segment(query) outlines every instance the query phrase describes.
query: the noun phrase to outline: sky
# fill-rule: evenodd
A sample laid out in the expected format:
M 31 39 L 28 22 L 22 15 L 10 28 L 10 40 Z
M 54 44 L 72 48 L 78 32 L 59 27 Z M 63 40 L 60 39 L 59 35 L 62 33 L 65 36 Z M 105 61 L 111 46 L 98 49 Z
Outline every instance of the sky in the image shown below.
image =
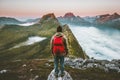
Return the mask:
M 116 12 L 120 14 L 120 0 L 0 0 L 0 16 L 4 16 L 21 17 L 40 17 L 44 15 L 45 14 L 50 13 L 54 13 L 56 17 L 57 16 L 62 16 L 66 13 L 68 12 L 72 12 L 76 15 L 83 16 L 93 16 L 103 14 L 108 14 L 106 13 L 114 14 L 112 13 Z

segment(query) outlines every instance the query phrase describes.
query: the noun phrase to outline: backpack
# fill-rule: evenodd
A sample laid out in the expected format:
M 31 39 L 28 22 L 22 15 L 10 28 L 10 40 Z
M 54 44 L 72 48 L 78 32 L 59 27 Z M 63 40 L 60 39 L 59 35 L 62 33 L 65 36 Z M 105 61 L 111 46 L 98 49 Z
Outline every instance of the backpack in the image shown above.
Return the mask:
M 54 55 L 63 55 L 61 54 L 65 53 L 65 49 L 63 40 L 63 36 L 54 36 L 53 41 L 53 51 Z

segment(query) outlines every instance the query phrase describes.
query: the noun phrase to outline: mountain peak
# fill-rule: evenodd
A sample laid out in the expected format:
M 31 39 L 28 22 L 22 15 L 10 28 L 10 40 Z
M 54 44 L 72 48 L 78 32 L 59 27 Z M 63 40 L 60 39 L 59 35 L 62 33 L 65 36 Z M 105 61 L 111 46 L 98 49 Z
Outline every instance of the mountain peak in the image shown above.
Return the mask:
M 110 16 L 110 14 L 103 14 L 105 15 L 100 15 L 100 18 L 104 18 L 105 17 Z
M 54 19 L 57 20 L 54 14 L 55 13 L 49 13 L 45 15 L 44 14 L 40 21 L 40 23 L 45 21 L 48 20 Z
M 120 18 L 120 15 L 117 13 L 115 13 L 111 15 L 113 18 Z
M 101 15 L 99 16 L 101 17 L 96 20 L 100 23 L 104 23 L 108 21 L 109 21 L 120 18 L 120 15 L 117 13 L 115 13 L 111 15 L 109 14 Z
M 50 18 L 55 19 L 56 18 L 54 14 L 55 13 L 49 13 L 45 15 L 41 18 L 46 20 Z
M 113 15 L 119 15 L 119 14 L 115 12 Z
M 70 17 L 75 17 L 75 15 L 71 12 L 69 12 L 64 15 L 65 18 Z

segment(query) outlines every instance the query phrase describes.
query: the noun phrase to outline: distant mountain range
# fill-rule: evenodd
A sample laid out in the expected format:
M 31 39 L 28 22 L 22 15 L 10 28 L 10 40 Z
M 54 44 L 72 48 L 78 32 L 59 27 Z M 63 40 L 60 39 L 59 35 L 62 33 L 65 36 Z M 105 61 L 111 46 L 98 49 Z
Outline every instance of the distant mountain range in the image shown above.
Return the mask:
M 24 23 L 14 18 L 6 17 L 0 17 L 0 25 L 9 24 L 19 24 Z
M 29 19 L 25 20 L 27 21 L 20 21 L 14 18 L 8 17 L 0 17 L 0 25 L 15 25 L 28 23 L 34 23 L 39 21 L 40 19 L 41 18 Z
M 116 13 L 113 14 L 109 15 L 111 14 L 99 15 L 98 19 L 97 17 L 96 20 L 94 22 L 95 25 L 100 26 L 104 26 L 116 28 L 120 29 L 120 15 Z
M 84 17 L 83 19 L 89 22 L 93 25 L 96 26 L 100 26 L 98 27 L 103 26 L 104 26 L 116 28 L 120 29 L 120 15 L 117 13 L 113 13 L 115 14 L 110 14 L 112 15 L 108 14 L 100 15 L 92 17 Z
M 105 27 L 111 27 L 115 28 L 120 29 L 120 15 L 117 13 L 111 14 L 107 14 L 99 15 L 91 17 L 89 16 L 83 17 L 77 16 L 70 12 L 68 13 L 67 13 L 63 16 L 57 17 L 58 21 L 63 24 L 68 24 L 82 26 L 93 26 L 102 27 L 100 26 Z M 40 21 L 40 18 L 33 19 L 29 19 L 25 21 L 23 21 L 23 22 L 18 20 L 14 18 L 6 17 L 0 17 L 0 25 L 9 24 L 15 24 L 16 26 L 16 24 L 31 23 L 35 23 Z M 47 17 L 49 17 L 48 15 Z
M 31 22 L 36 22 L 40 21 L 40 18 L 36 18 L 34 19 L 27 19 L 25 22 L 29 23 L 28 22 L 30 23 Z
M 58 17 L 58 19 L 61 23 L 65 24 L 69 24 L 83 26 L 104 26 L 118 28 L 120 29 L 120 15 L 118 13 L 110 14 L 112 15 L 108 14 L 101 15 L 90 17 L 89 16 L 85 17 L 75 16 L 73 13 L 69 12 L 70 13 L 66 13 L 62 18 L 62 16 Z
M 67 24 L 80 25 L 90 25 L 90 22 L 89 22 L 85 20 L 79 16 L 75 16 L 74 14 L 70 12 L 71 13 L 67 13 L 62 17 L 63 16 L 58 17 L 58 20 L 62 23 L 66 24 L 69 23 Z

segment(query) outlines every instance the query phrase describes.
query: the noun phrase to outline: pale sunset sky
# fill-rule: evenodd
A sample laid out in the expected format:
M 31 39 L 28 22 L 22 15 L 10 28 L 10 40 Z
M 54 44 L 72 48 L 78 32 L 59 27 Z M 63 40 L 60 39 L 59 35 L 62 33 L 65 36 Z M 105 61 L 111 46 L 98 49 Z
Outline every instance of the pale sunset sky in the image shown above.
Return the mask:
M 57 16 L 62 16 L 66 13 L 68 12 L 72 12 L 76 15 L 83 16 L 93 16 L 103 14 L 108 14 L 106 13 L 113 14 L 115 12 L 119 13 L 120 15 L 120 0 L 0 0 L 0 16 L 15 17 L 40 17 L 44 15 L 45 14 L 49 13 L 53 13 Z

